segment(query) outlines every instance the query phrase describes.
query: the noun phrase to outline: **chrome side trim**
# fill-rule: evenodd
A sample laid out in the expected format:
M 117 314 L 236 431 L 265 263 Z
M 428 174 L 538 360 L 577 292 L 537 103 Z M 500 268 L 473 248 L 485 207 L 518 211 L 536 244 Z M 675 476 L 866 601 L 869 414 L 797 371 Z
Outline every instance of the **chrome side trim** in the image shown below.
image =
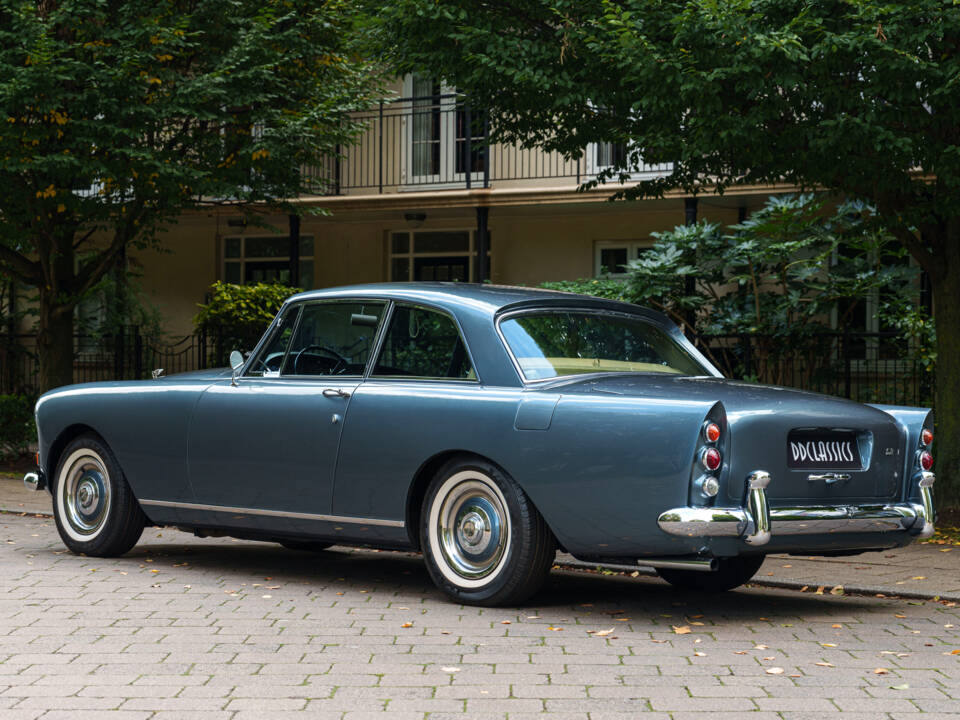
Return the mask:
M 316 514 L 269 510 L 191 503 L 140 499 L 139 504 L 149 506 L 166 507 L 179 509 L 196 510 L 244 515 L 264 516 L 319 521 L 390 527 L 405 528 L 405 521 Z
M 923 523 L 923 507 L 910 503 L 904 504 L 867 506 L 816 506 L 779 508 L 769 509 L 770 525 L 769 535 L 773 537 L 800 535 L 875 532 L 889 532 L 913 530 L 919 521 Z M 751 513 L 741 508 L 716 508 L 685 507 L 668 510 L 659 516 L 658 523 L 661 529 L 672 535 L 689 537 L 749 537 L 747 532 L 755 522 Z

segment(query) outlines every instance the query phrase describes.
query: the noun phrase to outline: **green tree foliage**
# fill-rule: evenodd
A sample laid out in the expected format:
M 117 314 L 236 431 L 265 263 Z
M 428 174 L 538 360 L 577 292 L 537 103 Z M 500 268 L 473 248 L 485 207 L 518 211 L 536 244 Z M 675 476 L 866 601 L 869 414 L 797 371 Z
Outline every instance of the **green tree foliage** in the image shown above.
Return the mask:
M 925 313 L 911 304 L 918 294 L 918 270 L 902 262 L 907 250 L 876 224 L 872 211 L 861 203 L 842 203 L 828 215 L 825 198 L 811 195 L 771 197 L 764 207 L 739 224 L 724 228 L 707 220 L 654 234 L 655 242 L 640 258 L 629 262 L 625 279 L 603 278 L 544 284 L 548 287 L 621 300 L 659 309 L 693 334 L 742 336 L 750 344 L 752 367 L 746 371 L 764 382 L 782 383 L 780 360 L 787 356 L 805 358 L 804 366 L 811 372 L 831 357 L 824 333 L 831 330 L 831 317 L 836 317 L 839 328 L 847 325 L 857 306 L 881 292 L 887 304 L 884 321 L 909 333 L 923 360 L 926 346 L 921 333 L 931 324 Z M 728 374 L 742 374 L 743 368 L 728 366 L 714 358 Z
M 23 395 L 0 395 L 0 459 L 11 457 L 17 457 L 27 452 L 31 442 L 36 442 L 36 429 L 33 413 L 34 399 Z
M 871 202 L 885 224 L 929 275 L 933 289 L 938 356 L 960 357 L 960 131 L 960 6 L 944 0 L 880 1 L 714 0 L 506 0 L 495 4 L 473 0 L 397 0 L 379 8 L 381 42 L 393 46 L 397 68 L 437 73 L 471 96 L 474 106 L 490 108 L 493 140 L 513 140 L 578 156 L 589 142 L 625 142 L 631 150 L 623 165 L 600 179 L 617 179 L 641 162 L 672 163 L 671 173 L 622 190 L 627 197 L 657 196 L 671 188 L 707 193 L 746 184 L 783 183 L 822 188 Z M 943 362 L 937 375 L 938 496 L 960 506 L 960 365 Z
M 275 203 L 320 188 L 299 173 L 351 140 L 356 128 L 342 119 L 345 112 L 362 106 L 376 91 L 369 66 L 356 60 L 349 43 L 355 22 L 350 3 L 338 0 L 318 4 L 301 0 L 209 0 L 204 2 L 121 0 L 0 1 L 0 272 L 37 291 L 40 386 L 45 389 L 71 381 L 73 310 L 120 261 L 127 247 L 152 245 L 182 211 L 215 205 L 247 206 L 253 203 Z
M 215 339 L 217 364 L 224 364 L 226 355 L 234 349 L 249 351 L 253 349 L 279 310 L 285 299 L 301 290 L 274 283 L 260 283 L 242 286 L 218 281 L 211 286 L 211 296 L 208 302 L 199 306 L 201 311 L 193 318 L 196 331 L 205 333 Z

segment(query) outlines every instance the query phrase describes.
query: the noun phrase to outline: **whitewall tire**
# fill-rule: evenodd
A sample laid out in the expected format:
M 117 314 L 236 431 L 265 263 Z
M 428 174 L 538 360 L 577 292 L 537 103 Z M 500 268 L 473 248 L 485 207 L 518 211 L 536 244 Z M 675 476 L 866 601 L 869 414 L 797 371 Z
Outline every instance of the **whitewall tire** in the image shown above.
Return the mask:
M 440 469 L 427 490 L 421 513 L 421 544 L 429 573 L 439 588 L 459 602 L 482 605 L 500 605 L 522 602 L 541 587 L 552 564 L 555 553 L 555 542 L 551 532 L 535 507 L 515 482 L 497 466 L 485 460 L 465 456 L 453 460 Z
M 112 452 L 101 438 L 93 434 L 84 434 L 74 439 L 62 453 L 55 473 L 53 489 L 54 516 L 58 531 L 65 545 L 75 553 L 104 557 L 122 555 L 134 546 L 142 533 L 146 520 Z

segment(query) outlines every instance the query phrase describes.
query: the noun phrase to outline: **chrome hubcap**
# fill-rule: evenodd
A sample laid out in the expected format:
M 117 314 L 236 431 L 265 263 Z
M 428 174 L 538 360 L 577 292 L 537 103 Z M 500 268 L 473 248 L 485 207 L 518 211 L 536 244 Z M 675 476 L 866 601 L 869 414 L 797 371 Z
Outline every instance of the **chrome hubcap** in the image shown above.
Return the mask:
M 443 498 L 438 520 L 438 531 L 440 548 L 447 565 L 459 576 L 471 579 L 482 578 L 496 569 L 504 554 L 509 534 L 509 519 L 499 493 L 484 480 L 474 478 L 457 483 Z
M 63 474 L 61 488 L 66 519 L 73 530 L 82 535 L 92 535 L 100 529 L 105 521 L 109 510 L 111 497 L 107 471 L 99 457 L 89 454 L 77 458 Z

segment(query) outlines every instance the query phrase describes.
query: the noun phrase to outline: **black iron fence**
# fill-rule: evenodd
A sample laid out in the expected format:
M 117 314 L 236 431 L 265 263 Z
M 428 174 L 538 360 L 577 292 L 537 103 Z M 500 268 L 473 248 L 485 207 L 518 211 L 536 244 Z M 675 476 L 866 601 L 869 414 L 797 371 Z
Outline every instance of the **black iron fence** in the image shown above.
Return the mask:
M 364 126 L 357 142 L 325 160 L 321 166 L 303 168 L 305 182 L 319 194 L 346 194 L 352 191 L 382 193 L 443 188 L 488 188 L 492 182 L 557 179 L 577 185 L 625 157 L 625 145 L 602 143 L 587 147 L 578 157 L 566 158 L 560 153 L 515 145 L 487 144 L 489 126 L 487 114 L 470 108 L 462 96 L 449 93 L 418 97 L 408 97 L 380 102 L 376 110 L 352 116 Z M 644 165 L 634 172 L 636 179 L 669 173 L 670 164 Z
M 80 383 L 107 380 L 131 380 L 148 378 L 153 369 L 164 368 L 165 375 L 223 365 L 225 361 L 216 350 L 215 340 L 205 335 L 191 335 L 176 339 L 155 338 L 142 334 L 139 327 L 133 326 L 113 334 L 75 335 L 73 345 L 73 382 Z M 0 335 L 0 394 L 18 394 L 35 395 L 39 387 L 39 365 L 35 335 Z
M 702 335 L 694 342 L 727 377 L 798 388 L 868 402 L 931 407 L 933 399 L 934 377 L 920 359 L 916 358 L 902 338 L 892 333 L 819 333 L 799 350 L 788 348 L 781 338 L 750 335 Z M 162 367 L 167 375 L 193 370 L 226 366 L 228 348 L 209 335 L 194 335 L 172 340 L 147 337 L 136 327 L 129 327 L 119 334 L 94 336 L 77 335 L 74 342 L 74 382 L 148 378 L 153 369 Z M 0 335 L 0 394 L 36 394 L 38 387 L 38 369 L 35 335 Z
M 767 384 L 786 386 L 852 399 L 861 402 L 932 407 L 934 392 L 934 373 L 916 354 L 904 338 L 896 333 L 821 332 L 805 341 L 801 350 L 780 337 L 748 335 L 701 335 L 694 342 L 727 377 L 745 379 Z

